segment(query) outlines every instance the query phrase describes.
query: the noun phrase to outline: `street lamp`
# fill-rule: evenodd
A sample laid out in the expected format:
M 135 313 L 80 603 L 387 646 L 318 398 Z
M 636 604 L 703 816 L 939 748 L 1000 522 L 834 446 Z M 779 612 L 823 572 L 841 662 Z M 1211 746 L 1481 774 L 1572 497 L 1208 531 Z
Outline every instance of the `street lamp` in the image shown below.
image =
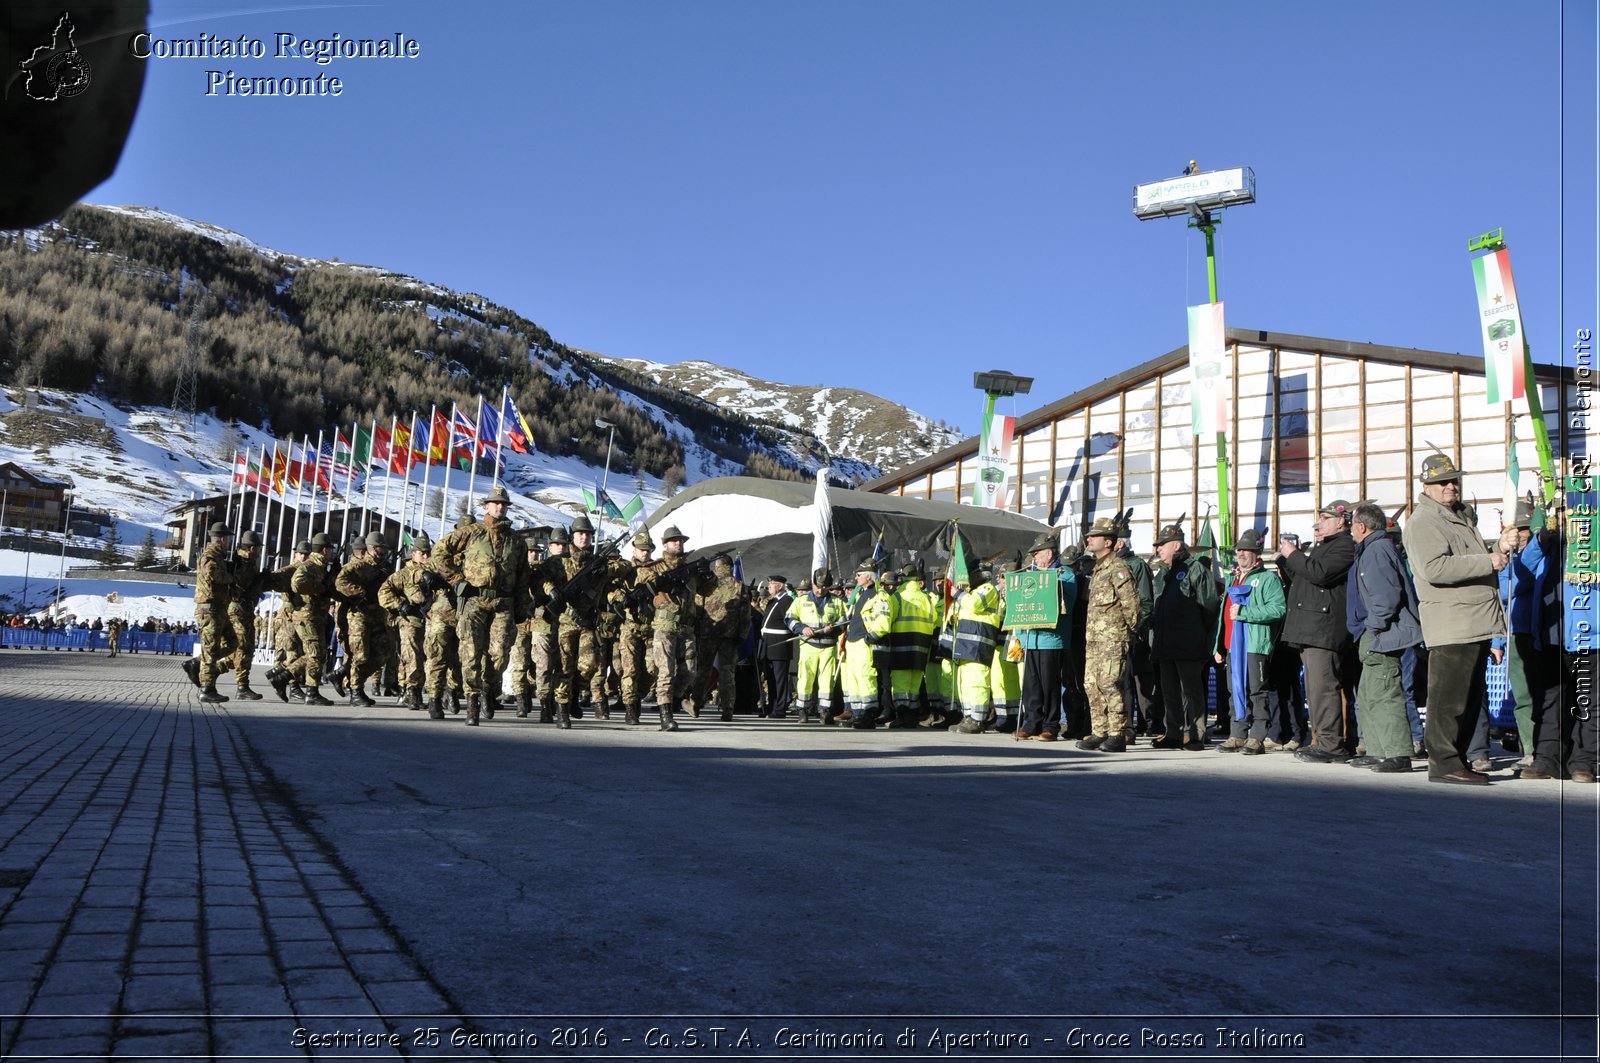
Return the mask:
M 1028 394 L 1034 379 L 999 370 L 985 372 L 975 372 L 973 376 L 974 387 L 986 393 L 986 405 L 976 464 L 978 477 L 973 489 L 972 504 L 980 507 L 993 508 L 1003 505 L 1007 475 L 1007 465 L 1011 444 L 1009 428 L 1003 425 L 999 432 L 995 432 L 994 415 L 996 401 L 999 397 Z
M 66 518 L 63 528 L 63 536 L 56 594 L 56 601 L 57 613 L 59 614 L 64 575 L 65 557 L 68 542 L 70 538 L 70 521 L 72 501 L 72 492 L 65 492 L 64 497 L 66 504 Z
M 992 370 L 987 372 L 974 372 L 973 377 L 973 386 L 992 398 L 994 397 L 1028 393 L 1035 378 L 1019 376 L 1002 370 Z

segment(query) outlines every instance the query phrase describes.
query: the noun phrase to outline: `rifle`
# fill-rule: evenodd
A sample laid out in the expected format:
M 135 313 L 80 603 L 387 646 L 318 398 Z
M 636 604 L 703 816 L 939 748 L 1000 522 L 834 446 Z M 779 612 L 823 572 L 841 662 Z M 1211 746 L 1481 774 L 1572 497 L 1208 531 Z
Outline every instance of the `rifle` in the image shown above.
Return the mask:
M 639 604 L 651 598 L 657 593 L 687 583 L 691 576 L 700 576 L 710 572 L 710 556 L 701 556 L 670 569 L 666 570 L 635 586 L 627 596 L 627 604 L 631 606 Z
M 573 598 L 577 597 L 580 591 L 588 589 L 591 578 L 612 556 L 620 555 L 622 543 L 631 537 L 631 533 L 626 530 L 615 539 L 602 543 L 589 560 L 560 587 L 543 606 L 545 618 L 553 623 Z

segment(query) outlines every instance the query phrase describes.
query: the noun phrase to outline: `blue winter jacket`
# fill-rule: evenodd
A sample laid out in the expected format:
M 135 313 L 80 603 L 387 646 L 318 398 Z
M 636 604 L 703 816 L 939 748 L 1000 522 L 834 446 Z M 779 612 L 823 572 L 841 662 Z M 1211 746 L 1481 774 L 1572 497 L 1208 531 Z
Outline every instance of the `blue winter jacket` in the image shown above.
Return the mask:
M 1510 619 L 1510 629 L 1513 634 L 1533 635 L 1536 649 L 1543 649 L 1545 644 L 1542 602 L 1544 597 L 1551 566 L 1538 536 L 1534 536 L 1520 552 L 1513 554 L 1499 574 L 1501 600 L 1507 607 Z
M 1351 632 L 1358 637 L 1362 633 L 1372 635 L 1371 650 L 1382 653 L 1395 653 L 1423 642 L 1415 588 L 1394 544 L 1386 535 L 1373 534 L 1357 545 L 1355 566 L 1357 594 L 1365 613 L 1361 632 Z
M 1057 583 L 1060 596 L 1060 611 L 1058 621 L 1054 628 L 1025 629 L 1018 632 L 1019 639 L 1024 650 L 1063 650 L 1071 636 L 1073 612 L 1078 595 L 1077 577 L 1073 570 L 1062 565 L 1058 557 L 1049 567 L 1057 571 Z

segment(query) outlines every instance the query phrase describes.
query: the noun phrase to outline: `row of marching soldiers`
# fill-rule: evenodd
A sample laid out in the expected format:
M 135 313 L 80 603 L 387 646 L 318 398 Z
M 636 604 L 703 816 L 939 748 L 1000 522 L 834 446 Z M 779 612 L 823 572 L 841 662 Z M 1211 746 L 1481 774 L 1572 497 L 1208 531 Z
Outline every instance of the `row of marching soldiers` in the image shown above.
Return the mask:
M 253 631 L 207 640 L 208 618 L 225 612 L 250 616 L 263 593 L 279 590 L 285 597 L 274 640 L 277 659 L 265 675 L 281 699 L 315 705 L 333 704 L 321 688 L 331 678 L 354 706 L 375 704 L 367 689 L 394 662 L 403 703 L 436 719 L 464 710 L 469 726 L 495 716 L 508 675 L 519 718 L 530 716 L 537 697 L 540 721 L 570 728 L 587 693 L 596 719 L 610 719 L 612 674 L 619 679 L 620 705 L 627 723 L 638 724 L 645 695 L 653 691 L 662 730 L 678 730 L 677 713 L 696 715 L 715 693 L 724 719 L 732 719 L 737 649 L 750 628 L 749 600 L 726 555 L 685 562 L 686 536 L 670 527 L 663 530 L 660 559 L 647 531 L 632 535 L 627 559 L 612 553 L 621 541 L 595 549 L 593 525 L 583 516 L 551 535 L 547 557 L 505 518 L 511 498 L 497 485 L 481 498 L 482 520 L 467 519 L 436 543 L 418 534 L 397 571 L 388 560 L 388 544 L 378 532 L 367 536 L 345 565 L 335 568 L 336 544 L 324 534 L 297 545 L 294 563 L 274 572 L 253 572 L 257 563 L 246 547 L 230 562 L 228 528 L 218 524 L 198 570 L 196 611 L 202 627 L 200 656 L 187 668 L 208 702 L 228 700 L 215 689 L 215 678 L 227 663 L 235 662 L 240 697 L 259 699 L 248 683 Z M 347 657 L 337 672 L 329 668 L 335 628 Z

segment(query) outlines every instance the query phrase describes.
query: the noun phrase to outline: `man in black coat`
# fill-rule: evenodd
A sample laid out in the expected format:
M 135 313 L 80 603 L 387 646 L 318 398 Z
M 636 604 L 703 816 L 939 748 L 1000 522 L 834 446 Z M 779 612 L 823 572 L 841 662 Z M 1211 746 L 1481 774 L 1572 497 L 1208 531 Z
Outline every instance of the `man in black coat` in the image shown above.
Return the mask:
M 1154 748 L 1204 750 L 1207 701 L 1204 683 L 1220 605 L 1220 589 L 1208 566 L 1188 552 L 1180 524 L 1162 527 L 1156 539 L 1156 552 L 1162 566 L 1155 586 L 1152 619 L 1152 660 L 1159 666 L 1159 691 L 1164 707 L 1166 733 Z
M 1354 755 L 1355 727 L 1349 708 L 1360 669 L 1347 621 L 1347 576 L 1356 559 L 1355 543 L 1348 529 L 1354 506 L 1342 499 L 1328 503 L 1318 513 L 1318 543 L 1309 551 L 1300 550 L 1292 541 L 1280 540 L 1277 563 L 1291 576 L 1282 641 L 1300 647 L 1305 673 L 1306 697 L 1312 741 L 1294 754 L 1300 760 L 1312 763 L 1344 763 Z
M 794 648 L 793 636 L 786 626 L 785 618 L 794 598 L 783 576 L 773 575 L 768 578 L 769 600 L 762 614 L 760 635 L 763 651 L 763 681 L 767 696 L 764 715 L 779 719 L 786 713 L 792 696 L 790 679 Z

